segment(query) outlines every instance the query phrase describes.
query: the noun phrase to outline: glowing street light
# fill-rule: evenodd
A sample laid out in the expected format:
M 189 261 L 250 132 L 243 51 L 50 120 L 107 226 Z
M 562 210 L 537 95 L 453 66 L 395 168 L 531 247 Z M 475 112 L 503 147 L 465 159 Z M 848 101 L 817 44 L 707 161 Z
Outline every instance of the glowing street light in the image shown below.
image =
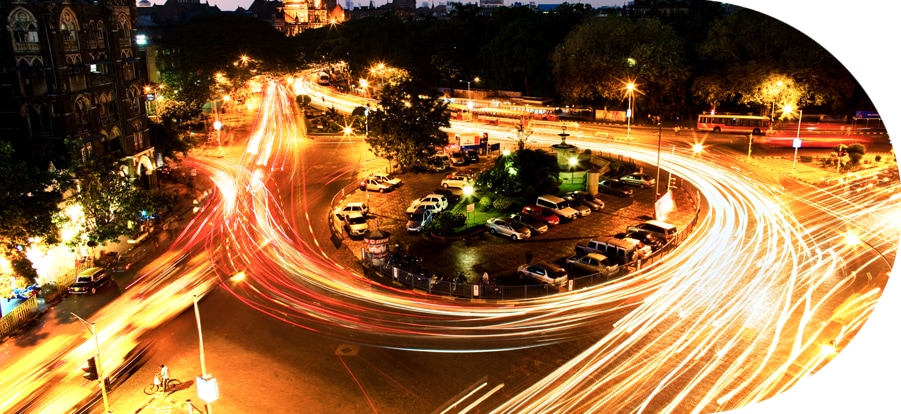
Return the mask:
M 569 157 L 568 161 L 570 168 L 570 180 L 572 184 L 574 178 L 574 174 L 573 172 L 574 168 L 578 163 L 578 158 L 576 157 Z
M 635 88 L 635 84 L 633 82 L 629 82 L 626 86 L 627 93 L 629 97 L 627 113 L 626 115 L 627 119 L 627 138 L 631 137 L 630 136 L 631 128 L 632 106 L 632 102 Z

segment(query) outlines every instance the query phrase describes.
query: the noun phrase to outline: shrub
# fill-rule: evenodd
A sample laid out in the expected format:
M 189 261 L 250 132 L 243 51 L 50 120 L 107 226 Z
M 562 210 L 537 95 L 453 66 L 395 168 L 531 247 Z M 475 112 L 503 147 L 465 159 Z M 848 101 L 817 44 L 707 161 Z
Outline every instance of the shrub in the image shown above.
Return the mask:
M 451 211 L 446 211 L 439 214 L 432 225 L 435 232 L 440 235 L 445 236 L 450 236 L 454 234 L 454 229 L 462 226 L 466 224 L 466 217 L 464 214 L 449 212 Z
M 814 157 L 810 156 L 803 155 L 799 157 L 800 161 L 806 163 L 812 162 L 813 158 Z
M 875 155 L 874 159 L 875 161 L 876 162 L 880 162 L 882 158 L 881 155 Z
M 500 211 L 505 212 L 509 210 L 513 204 L 512 199 L 505 197 L 498 197 L 493 201 L 493 206 L 496 210 Z
M 485 196 L 480 199 L 478 204 L 479 208 L 480 211 L 485 212 L 489 211 L 492 207 L 492 201 L 490 197 L 489 196 Z

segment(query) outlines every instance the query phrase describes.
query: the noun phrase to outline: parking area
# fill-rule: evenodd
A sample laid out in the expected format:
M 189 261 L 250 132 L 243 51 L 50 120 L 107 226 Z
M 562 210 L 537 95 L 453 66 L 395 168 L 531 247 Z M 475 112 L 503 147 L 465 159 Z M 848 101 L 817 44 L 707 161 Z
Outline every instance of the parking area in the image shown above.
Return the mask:
M 372 230 L 377 228 L 390 234 L 391 251 L 399 248 L 411 255 L 422 257 L 422 265 L 432 274 L 451 276 L 462 272 L 468 282 L 478 282 L 486 271 L 492 282 L 501 281 L 505 284 L 522 284 L 516 272 L 517 267 L 528 261 L 548 261 L 562 266 L 566 258 L 573 255 L 575 244 L 594 238 L 610 237 L 625 231 L 627 227 L 649 219 L 653 217 L 654 188 L 634 188 L 633 197 L 618 197 L 606 194 L 597 195 L 605 202 L 605 207 L 586 216 L 551 227 L 547 232 L 524 240 L 515 241 L 505 237 L 482 232 L 463 238 L 445 239 L 428 234 L 411 234 L 406 231 L 406 211 L 412 201 L 440 189 L 440 181 L 451 171 L 488 167 L 490 161 L 483 158 L 480 163 L 463 167 L 456 167 L 444 173 L 409 173 L 397 175 L 404 183 L 394 190 L 386 193 L 353 191 L 336 204 L 341 205 L 350 202 L 365 202 L 369 207 L 369 225 Z M 674 193 L 676 210 L 666 218 L 681 229 L 695 216 L 695 205 L 685 192 L 676 189 Z M 343 242 L 354 256 L 351 260 L 358 260 L 364 245 L 363 239 L 350 238 L 344 233 Z M 461 190 L 452 190 L 457 198 L 450 200 L 453 206 L 462 194 Z

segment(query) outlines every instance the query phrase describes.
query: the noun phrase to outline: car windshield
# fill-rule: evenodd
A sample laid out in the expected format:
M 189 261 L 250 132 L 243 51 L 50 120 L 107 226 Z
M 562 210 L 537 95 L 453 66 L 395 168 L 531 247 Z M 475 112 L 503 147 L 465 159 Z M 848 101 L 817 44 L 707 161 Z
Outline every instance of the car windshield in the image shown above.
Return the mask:
M 360 216 L 355 216 L 357 217 L 349 217 L 347 221 L 348 221 L 349 224 L 364 224 L 366 223 L 366 219 L 364 217 Z
M 87 283 L 91 281 L 91 277 L 89 276 L 78 276 L 76 280 L 76 283 Z

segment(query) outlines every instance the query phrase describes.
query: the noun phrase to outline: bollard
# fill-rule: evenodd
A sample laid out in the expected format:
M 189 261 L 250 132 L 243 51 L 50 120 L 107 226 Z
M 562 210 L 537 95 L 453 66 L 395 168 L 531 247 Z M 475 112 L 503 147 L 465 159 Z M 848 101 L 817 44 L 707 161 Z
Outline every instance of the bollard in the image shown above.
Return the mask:
M 190 399 L 186 399 L 185 403 L 186 403 L 188 409 L 188 413 L 193 413 L 193 406 Z

